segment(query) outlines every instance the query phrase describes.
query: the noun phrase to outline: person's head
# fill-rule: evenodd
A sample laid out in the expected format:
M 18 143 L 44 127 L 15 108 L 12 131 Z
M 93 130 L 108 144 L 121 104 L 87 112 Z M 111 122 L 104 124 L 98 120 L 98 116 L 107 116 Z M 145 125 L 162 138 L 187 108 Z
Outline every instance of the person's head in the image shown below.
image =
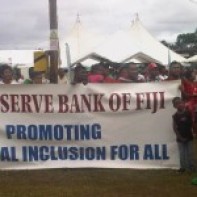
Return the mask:
M 17 81 L 20 79 L 24 78 L 23 77 L 21 73 L 21 70 L 19 68 L 15 67 L 13 69 L 13 78 Z
M 5 64 L 1 66 L 1 77 L 2 81 L 6 84 L 10 84 L 12 82 L 13 78 L 13 71 L 11 67 L 9 65 Z
M 64 68 L 59 68 L 58 71 L 58 75 L 61 79 L 65 76 L 66 72 Z
M 165 66 L 160 66 L 159 69 L 159 73 L 162 75 L 168 75 L 168 71 Z
M 75 67 L 74 72 L 74 83 L 81 83 L 86 84 L 88 83 L 87 72 L 85 67 L 80 64 L 79 64 Z
M 183 100 L 179 97 L 174 97 L 172 101 L 172 103 L 174 107 L 175 108 L 179 111 L 183 111 L 185 108 L 185 104 Z
M 129 78 L 129 76 L 128 67 L 122 66 L 119 70 L 118 74 L 118 78 L 130 79 Z
M 147 68 L 148 74 L 150 78 L 150 79 L 155 80 L 155 78 L 159 75 L 159 71 L 158 66 L 156 63 L 149 63 Z
M 195 81 L 196 77 L 196 72 L 195 74 L 194 70 L 190 69 L 189 69 L 185 70 L 185 71 L 183 76 L 190 81 Z
M 129 78 L 132 80 L 137 81 L 138 74 L 138 70 L 136 64 L 131 62 L 130 64 L 129 62 L 128 68 Z
M 32 76 L 32 83 L 35 84 L 42 84 L 43 74 L 43 72 L 35 71 L 33 71 Z
M 176 108 L 176 102 L 182 99 L 179 97 L 174 97 L 172 100 L 173 107 Z
M 109 76 L 110 72 L 109 65 L 108 63 L 101 62 L 99 65 L 99 69 L 98 67 L 100 74 L 101 74 L 105 77 Z
M 169 69 L 169 76 L 175 78 L 176 79 L 180 79 L 182 74 L 182 65 L 178 62 L 175 61 L 171 63 Z
M 96 75 L 94 74 L 99 75 L 103 75 L 104 73 L 104 68 L 102 64 L 100 63 L 92 65 L 91 70 L 91 74 Z

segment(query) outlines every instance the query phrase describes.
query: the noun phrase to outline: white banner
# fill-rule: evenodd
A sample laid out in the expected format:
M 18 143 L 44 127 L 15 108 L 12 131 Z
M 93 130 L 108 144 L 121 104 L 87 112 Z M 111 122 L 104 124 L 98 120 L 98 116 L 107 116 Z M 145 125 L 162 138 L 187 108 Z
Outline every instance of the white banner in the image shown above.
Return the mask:
M 175 135 L 172 129 L 172 115 L 175 111 L 172 106 L 172 97 L 179 95 L 178 85 L 180 81 L 169 81 L 171 82 L 153 83 L 123 84 L 100 84 L 76 85 L 72 86 L 66 85 L 0 85 L 0 92 L 0 169 L 29 169 L 52 168 L 63 168 L 67 167 L 72 168 L 90 167 L 101 168 L 176 168 L 179 166 L 177 145 L 175 139 Z

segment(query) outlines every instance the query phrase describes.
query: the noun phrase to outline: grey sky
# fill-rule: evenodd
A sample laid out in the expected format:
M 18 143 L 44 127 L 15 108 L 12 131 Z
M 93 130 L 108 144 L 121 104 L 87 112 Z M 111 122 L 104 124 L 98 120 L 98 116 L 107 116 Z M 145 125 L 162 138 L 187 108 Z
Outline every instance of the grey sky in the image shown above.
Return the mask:
M 95 31 L 105 35 L 114 33 L 118 30 L 128 28 L 136 13 L 138 13 L 141 21 L 148 31 L 158 39 L 164 39 L 168 41 L 175 41 L 177 34 L 182 33 L 193 32 L 197 27 L 197 0 L 101 0 L 97 1 L 93 0 L 74 0 L 70 1 L 62 0 L 57 0 L 58 12 L 59 37 L 61 39 L 65 37 L 71 29 L 76 20 L 77 13 L 79 13 L 83 25 L 92 31 Z M 0 35 L 0 49 L 33 49 L 46 46 L 49 41 L 49 23 L 48 0 L 0 0 L 1 4 L 0 19 L 1 28 Z

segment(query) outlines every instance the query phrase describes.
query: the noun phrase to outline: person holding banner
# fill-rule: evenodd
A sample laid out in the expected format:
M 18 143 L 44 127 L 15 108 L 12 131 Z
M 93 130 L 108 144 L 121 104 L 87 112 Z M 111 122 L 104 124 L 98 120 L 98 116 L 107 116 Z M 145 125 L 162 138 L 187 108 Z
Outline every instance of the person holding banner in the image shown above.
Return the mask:
M 85 67 L 80 63 L 78 63 L 75 68 L 74 71 L 74 78 L 72 82 L 70 82 L 74 85 L 78 83 L 81 83 L 85 85 L 88 83 L 88 74 Z
M 119 83 L 129 83 L 133 82 L 131 81 L 129 76 L 128 67 L 123 66 L 121 67 L 120 68 L 118 74 L 117 79 Z
M 137 83 L 142 82 L 146 82 L 145 77 L 145 76 L 139 73 L 138 68 L 136 64 L 132 62 L 130 62 L 128 66 L 129 77 L 130 77 L 131 82 Z
M 92 64 L 91 70 L 88 76 L 88 82 L 91 83 L 103 83 L 104 79 L 102 66 L 101 68 L 100 64 L 94 64 L 93 66 Z
M 178 80 L 182 78 L 183 70 L 181 63 L 174 61 L 170 64 L 169 69 L 168 79 L 166 80 Z
M 26 79 L 23 84 L 43 84 L 43 72 L 39 71 L 34 71 L 34 67 L 31 67 L 29 70 L 29 75 L 30 79 Z
M 114 74 L 112 68 L 110 68 L 110 64 L 106 63 L 102 63 L 101 61 L 100 66 L 100 68 L 102 72 L 103 78 L 104 76 L 103 81 L 103 83 L 116 83 L 120 82 L 118 80 L 114 78 Z
M 186 106 L 183 100 L 179 97 L 175 97 L 172 101 L 173 105 L 176 109 L 177 110 L 173 116 L 172 115 L 173 123 L 173 128 L 176 135 L 176 139 L 178 144 L 179 153 L 180 161 L 180 168 L 177 172 L 182 173 L 187 170 L 191 172 L 195 171 L 194 159 L 193 152 L 193 142 L 192 144 L 193 138 L 193 123 L 191 114 L 189 110 L 187 110 Z
M 59 68 L 58 71 L 58 84 L 68 84 L 68 80 L 67 76 L 68 70 L 63 68 Z
M 0 84 L 19 84 L 18 82 L 14 80 L 12 67 L 8 66 L 10 65 L 4 64 L 1 66 L 1 68 L 0 72 L 1 70 L 0 76 L 1 74 L 1 79 Z
M 162 80 L 159 78 L 159 73 L 160 75 L 158 65 L 155 63 L 151 63 L 149 64 L 148 64 L 146 72 L 146 77 L 145 75 L 146 82 L 158 82 Z

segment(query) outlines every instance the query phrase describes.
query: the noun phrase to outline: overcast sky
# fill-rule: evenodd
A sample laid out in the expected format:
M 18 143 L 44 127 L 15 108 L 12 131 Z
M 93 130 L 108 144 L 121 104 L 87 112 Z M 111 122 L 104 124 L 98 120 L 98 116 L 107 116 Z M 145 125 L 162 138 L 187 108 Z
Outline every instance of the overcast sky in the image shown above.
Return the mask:
M 159 40 L 175 41 L 177 34 L 183 33 L 194 32 L 197 27 L 197 0 L 98 0 L 57 0 L 58 11 L 58 27 L 60 40 L 66 36 L 75 23 L 77 14 L 79 13 L 82 24 L 91 31 L 95 31 L 101 34 L 112 34 L 119 30 L 128 28 L 134 18 L 137 12 L 141 21 L 148 31 Z M 48 0 L 0 0 L 1 4 L 0 17 L 0 49 L 33 49 L 46 46 L 49 41 L 49 13 L 48 9 L 49 5 Z

